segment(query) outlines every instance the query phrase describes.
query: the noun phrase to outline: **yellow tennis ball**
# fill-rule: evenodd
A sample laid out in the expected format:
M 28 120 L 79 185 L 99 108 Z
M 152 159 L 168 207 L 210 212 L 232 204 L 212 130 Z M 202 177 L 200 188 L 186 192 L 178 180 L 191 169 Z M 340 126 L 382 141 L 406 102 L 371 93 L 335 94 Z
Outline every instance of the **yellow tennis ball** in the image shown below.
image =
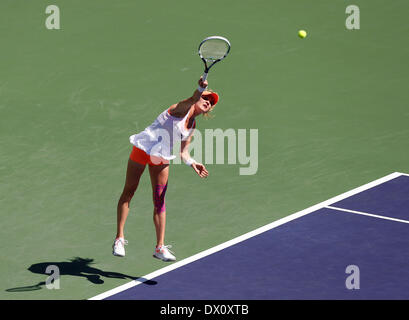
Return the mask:
M 301 38 L 305 38 L 307 36 L 307 32 L 304 30 L 300 30 L 298 33 L 299 37 Z

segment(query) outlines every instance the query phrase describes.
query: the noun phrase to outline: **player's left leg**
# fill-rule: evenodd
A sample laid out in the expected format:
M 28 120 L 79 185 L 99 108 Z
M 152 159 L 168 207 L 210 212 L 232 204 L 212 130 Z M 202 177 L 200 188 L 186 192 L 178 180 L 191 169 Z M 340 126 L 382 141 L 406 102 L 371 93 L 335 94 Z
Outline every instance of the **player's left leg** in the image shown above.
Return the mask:
M 169 164 L 162 164 L 160 165 L 149 165 L 149 169 L 151 180 L 153 196 L 153 202 L 154 206 L 153 215 L 153 219 L 155 227 L 157 241 L 154 256 L 161 259 L 165 261 L 172 261 L 177 260 L 168 249 L 170 247 L 164 245 L 165 232 L 166 222 L 166 216 L 165 197 L 168 183 L 169 169 Z
M 166 221 L 166 217 L 165 196 L 167 187 L 169 171 L 169 164 L 164 164 L 162 165 L 149 165 L 149 171 L 151 179 L 152 188 L 154 209 L 153 214 L 153 218 L 155 226 L 157 239 L 157 246 L 163 245 L 164 241 Z

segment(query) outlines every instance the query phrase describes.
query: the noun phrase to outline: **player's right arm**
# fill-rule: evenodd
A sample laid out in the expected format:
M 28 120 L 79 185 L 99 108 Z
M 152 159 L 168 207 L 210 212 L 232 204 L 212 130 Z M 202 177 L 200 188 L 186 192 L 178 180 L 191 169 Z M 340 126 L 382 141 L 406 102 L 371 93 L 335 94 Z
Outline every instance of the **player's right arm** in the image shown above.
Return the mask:
M 193 105 L 198 101 L 199 101 L 202 94 L 203 93 L 199 91 L 198 87 L 194 92 L 192 96 L 175 104 L 171 106 L 169 111 L 172 116 L 179 117 L 184 117 L 191 107 Z M 200 87 L 204 89 L 208 86 L 208 82 L 207 81 L 203 81 L 201 76 L 198 82 L 199 86 Z

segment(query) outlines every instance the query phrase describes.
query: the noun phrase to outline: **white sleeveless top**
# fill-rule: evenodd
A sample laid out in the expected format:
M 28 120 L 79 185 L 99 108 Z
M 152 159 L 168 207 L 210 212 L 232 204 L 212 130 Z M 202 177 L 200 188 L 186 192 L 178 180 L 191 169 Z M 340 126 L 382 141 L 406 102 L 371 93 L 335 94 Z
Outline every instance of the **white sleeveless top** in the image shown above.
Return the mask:
M 131 144 L 147 153 L 147 154 L 163 158 L 163 159 L 170 160 L 177 158 L 172 153 L 174 142 L 183 140 L 187 140 L 192 133 L 195 123 L 191 129 L 187 130 L 185 127 L 185 123 L 189 114 L 189 112 L 182 118 L 171 116 L 167 109 L 158 116 L 152 124 L 139 133 L 132 135 L 129 139 Z

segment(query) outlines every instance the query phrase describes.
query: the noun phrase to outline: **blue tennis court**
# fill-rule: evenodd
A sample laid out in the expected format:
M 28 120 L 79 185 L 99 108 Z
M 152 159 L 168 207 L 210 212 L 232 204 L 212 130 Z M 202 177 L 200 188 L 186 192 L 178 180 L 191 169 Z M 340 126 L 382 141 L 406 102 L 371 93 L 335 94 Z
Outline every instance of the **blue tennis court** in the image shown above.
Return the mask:
M 217 247 L 208 250 L 194 257 L 174 263 L 143 278 L 97 296 L 91 299 L 152 300 L 218 300 L 287 299 L 409 299 L 409 257 L 407 248 L 409 243 L 409 174 L 394 173 L 328 200 Z M 354 287 L 347 286 L 352 276 L 354 277 Z M 347 272 L 348 267 L 353 268 L 354 272 Z

